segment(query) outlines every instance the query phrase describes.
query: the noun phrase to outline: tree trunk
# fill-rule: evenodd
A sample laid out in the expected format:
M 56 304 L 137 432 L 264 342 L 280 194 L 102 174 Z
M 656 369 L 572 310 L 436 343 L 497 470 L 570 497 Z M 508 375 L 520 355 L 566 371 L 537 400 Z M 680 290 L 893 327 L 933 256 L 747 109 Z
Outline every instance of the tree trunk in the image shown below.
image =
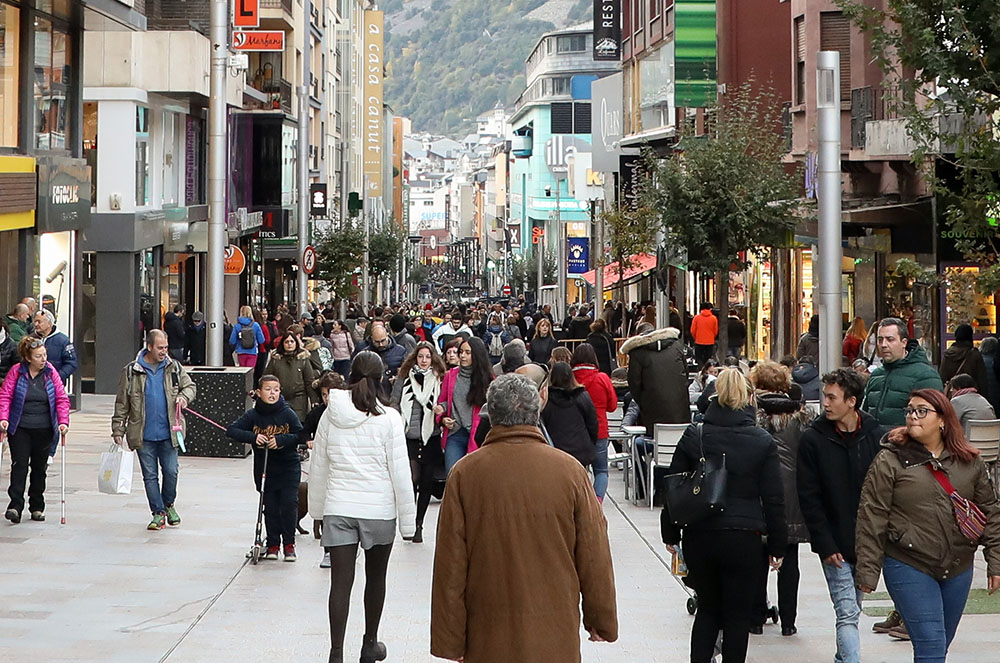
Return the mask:
M 728 268 L 717 274 L 718 289 L 719 331 L 717 345 L 717 356 L 720 362 L 723 362 L 728 352 L 728 325 L 729 301 L 730 274 Z

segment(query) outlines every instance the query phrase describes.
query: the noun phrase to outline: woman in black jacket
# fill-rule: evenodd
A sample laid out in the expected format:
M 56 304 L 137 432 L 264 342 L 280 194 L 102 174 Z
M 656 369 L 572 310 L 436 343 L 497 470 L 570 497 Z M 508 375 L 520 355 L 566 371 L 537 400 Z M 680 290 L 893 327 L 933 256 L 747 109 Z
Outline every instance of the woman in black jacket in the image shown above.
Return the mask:
M 725 663 L 741 663 L 745 661 L 757 587 L 753 580 L 759 572 L 759 563 L 765 552 L 762 535 L 767 535 L 767 551 L 773 569 L 780 568 L 787 543 L 783 493 L 776 444 L 771 435 L 757 426 L 751 385 L 738 369 L 729 368 L 722 371 L 716 381 L 717 397 L 709 406 L 702 425 L 695 424 L 688 428 L 677 447 L 669 470 L 670 474 L 692 471 L 699 467 L 699 458 L 724 457 L 728 473 L 725 511 L 688 526 L 683 531 L 683 550 L 689 573 L 688 582 L 698 593 L 698 609 L 692 629 L 690 663 L 710 663 L 719 631 L 723 631 L 722 656 Z M 661 531 L 663 540 L 672 555 L 682 536 L 666 505 L 661 515 Z
M 610 377 L 612 369 L 617 367 L 617 359 L 616 344 L 614 338 L 607 332 L 607 323 L 602 319 L 599 318 L 590 325 L 590 333 L 585 340 L 593 347 L 597 357 L 599 370 Z
M 552 350 L 558 345 L 552 333 L 552 323 L 546 318 L 542 318 L 536 323 L 533 337 L 530 342 L 528 352 L 529 359 L 534 363 L 547 364 L 549 360 Z
M 567 363 L 559 362 L 552 367 L 549 376 L 548 401 L 542 413 L 542 421 L 555 447 L 570 454 L 586 467 L 592 464 L 595 457 L 598 438 L 598 427 L 596 410 L 586 388 L 576 382 L 571 366 Z

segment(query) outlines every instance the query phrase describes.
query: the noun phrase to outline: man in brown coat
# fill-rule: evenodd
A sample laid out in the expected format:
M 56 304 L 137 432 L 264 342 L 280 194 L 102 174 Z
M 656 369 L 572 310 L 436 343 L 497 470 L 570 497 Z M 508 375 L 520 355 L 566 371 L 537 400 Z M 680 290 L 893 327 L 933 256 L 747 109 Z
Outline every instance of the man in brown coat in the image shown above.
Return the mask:
M 507 373 L 493 381 L 486 397 L 492 428 L 481 449 L 458 462 L 450 473 L 439 517 L 432 592 L 431 653 L 437 657 L 469 663 L 574 663 L 580 661 L 580 607 L 582 594 L 583 623 L 592 641 L 616 641 L 618 632 L 614 578 L 605 518 L 584 468 L 568 454 L 547 445 L 537 426 L 541 401 L 536 386 L 523 376 Z

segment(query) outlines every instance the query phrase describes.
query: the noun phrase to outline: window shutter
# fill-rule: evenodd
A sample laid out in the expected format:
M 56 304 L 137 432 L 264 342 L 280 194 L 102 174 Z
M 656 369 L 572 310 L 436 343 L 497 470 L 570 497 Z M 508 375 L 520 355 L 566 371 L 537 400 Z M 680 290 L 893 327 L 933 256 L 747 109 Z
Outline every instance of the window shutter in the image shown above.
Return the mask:
M 826 51 L 838 51 L 840 55 L 840 76 L 841 98 L 842 102 L 851 102 L 851 94 L 850 19 L 839 12 L 822 12 L 820 16 L 821 22 L 821 38 L 820 49 Z
M 569 134 L 573 133 L 573 102 L 555 102 L 550 105 L 551 134 Z
M 591 134 L 591 102 L 578 102 L 574 104 L 574 133 L 579 134 Z
M 806 55 L 806 40 L 804 16 L 795 18 L 795 38 L 796 62 L 804 62 Z

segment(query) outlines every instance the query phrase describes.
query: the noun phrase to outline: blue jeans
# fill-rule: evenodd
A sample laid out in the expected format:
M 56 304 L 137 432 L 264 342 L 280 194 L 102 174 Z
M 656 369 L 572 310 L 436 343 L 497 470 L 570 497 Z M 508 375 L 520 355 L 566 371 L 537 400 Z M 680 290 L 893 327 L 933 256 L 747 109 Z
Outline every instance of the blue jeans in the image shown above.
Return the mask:
M 175 500 L 178 474 L 178 454 L 171 441 L 167 440 L 144 440 L 142 446 L 137 452 L 143 476 L 145 490 L 150 509 L 152 514 L 166 514 L 166 506 L 173 506 Z M 158 470 L 162 470 L 163 480 L 161 489 Z
M 596 447 L 596 452 L 592 466 L 594 477 L 593 483 L 595 492 L 599 500 L 603 501 L 606 494 L 609 481 L 608 472 L 608 446 L 609 440 L 606 438 L 597 440 Z
M 956 633 L 970 591 L 973 573 L 973 567 L 950 579 L 940 581 L 902 562 L 886 556 L 883 565 L 883 576 L 888 590 L 905 623 L 914 650 L 914 663 L 944 663 L 948 649 Z
M 837 651 L 835 657 L 835 663 L 860 663 L 860 636 L 858 624 L 861 611 L 862 592 L 855 587 L 855 566 L 845 561 L 841 563 L 841 568 L 821 563 L 835 611 L 836 619 L 836 635 Z
M 348 379 L 350 371 L 351 363 L 351 359 L 345 359 L 341 360 L 334 360 L 333 369 L 336 373 L 340 374 L 345 380 Z
M 449 431 L 446 439 L 445 458 L 446 473 L 450 473 L 453 466 L 463 457 L 467 454 L 470 433 L 466 428 L 461 428 L 453 431 Z

